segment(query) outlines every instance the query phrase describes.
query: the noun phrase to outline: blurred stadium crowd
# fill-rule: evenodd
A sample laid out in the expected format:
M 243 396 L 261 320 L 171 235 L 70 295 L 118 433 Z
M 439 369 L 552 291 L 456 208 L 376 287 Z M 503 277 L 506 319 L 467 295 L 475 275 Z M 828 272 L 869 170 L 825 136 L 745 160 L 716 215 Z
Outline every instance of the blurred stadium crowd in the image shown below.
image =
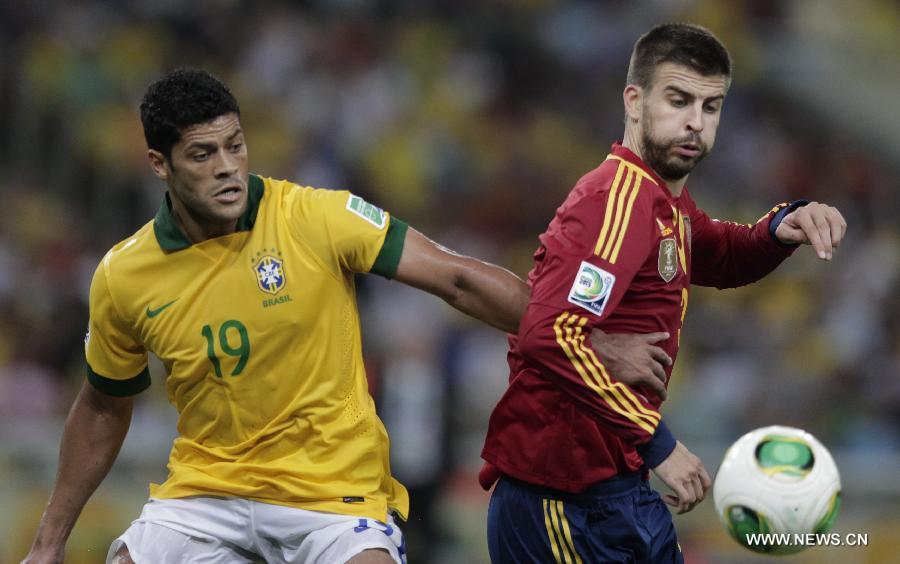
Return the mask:
M 61 422 L 84 377 L 83 346 L 90 278 L 105 250 L 152 218 L 164 191 L 147 166 L 137 107 L 148 81 L 169 68 L 185 65 L 207 67 L 229 83 L 240 101 L 253 171 L 309 185 L 352 190 L 401 217 L 445 246 L 527 273 L 537 238 L 576 179 L 599 163 L 622 130 L 621 92 L 631 44 L 651 24 L 671 20 L 695 21 L 711 27 L 732 50 L 736 76 L 725 108 L 716 149 L 689 181 L 695 199 L 714 217 L 752 223 L 776 203 L 801 197 L 828 202 L 840 208 L 851 226 L 845 245 L 827 265 L 804 249 L 765 282 L 739 291 L 694 290 L 665 415 L 676 436 L 701 455 L 712 474 L 727 444 L 751 428 L 774 423 L 805 427 L 835 451 L 846 484 L 845 511 L 858 530 L 900 530 L 900 481 L 896 474 L 900 436 L 900 157 L 873 132 L 841 122 L 835 110 L 790 86 L 790 54 L 774 48 L 784 36 L 835 45 L 861 59 L 897 54 L 900 8 L 895 1 L 858 1 L 845 43 L 831 19 L 839 2 L 739 1 L 566 2 L 553 0 L 459 1 L 324 0 L 303 2 L 0 1 L 0 196 L 5 210 L 0 227 L 0 471 L 0 561 L 22 557 L 53 478 Z M 391 434 L 394 471 L 411 489 L 414 516 L 407 526 L 414 562 L 484 562 L 484 496 L 474 480 L 488 414 L 506 385 L 505 336 L 464 318 L 430 297 L 372 277 L 359 279 L 364 342 L 374 395 Z M 161 385 L 165 372 L 153 365 L 154 385 L 141 400 L 127 444 L 110 478 L 73 538 L 72 561 L 96 562 L 110 539 L 136 517 L 149 480 L 161 481 L 175 422 Z M 717 526 L 711 500 L 677 523 L 691 562 L 743 562 Z M 881 562 L 858 551 L 840 562 Z M 890 112 L 896 90 L 874 112 Z

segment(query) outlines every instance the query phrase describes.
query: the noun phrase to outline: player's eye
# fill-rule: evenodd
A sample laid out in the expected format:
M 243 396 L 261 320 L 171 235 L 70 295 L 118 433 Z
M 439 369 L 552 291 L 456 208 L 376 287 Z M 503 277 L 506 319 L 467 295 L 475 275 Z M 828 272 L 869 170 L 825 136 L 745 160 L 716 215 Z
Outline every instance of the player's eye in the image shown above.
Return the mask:
M 202 162 L 208 159 L 208 153 L 195 153 L 191 158 L 196 162 Z
M 703 106 L 706 113 L 714 114 L 714 113 L 718 112 L 719 108 L 720 107 L 716 104 L 707 104 Z
M 682 98 L 671 98 L 670 103 L 674 106 L 672 107 L 681 108 L 686 106 L 686 101 Z
M 232 152 L 236 152 L 240 151 L 243 146 L 243 142 L 240 142 L 232 144 L 231 148 Z

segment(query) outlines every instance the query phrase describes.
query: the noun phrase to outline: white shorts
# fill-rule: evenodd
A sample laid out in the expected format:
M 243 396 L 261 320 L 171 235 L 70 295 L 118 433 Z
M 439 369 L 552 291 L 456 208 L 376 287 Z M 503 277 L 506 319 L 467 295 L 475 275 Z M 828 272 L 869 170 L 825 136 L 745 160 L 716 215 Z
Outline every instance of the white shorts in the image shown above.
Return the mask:
M 327 564 L 343 563 L 366 549 L 385 549 L 397 564 L 406 564 L 405 545 L 402 533 L 391 515 L 386 523 L 370 519 L 299 509 L 236 498 L 193 497 L 180 499 L 148 499 L 140 516 L 110 547 L 106 562 L 110 562 L 122 545 L 126 545 L 135 564 L 190 563 L 304 563 Z

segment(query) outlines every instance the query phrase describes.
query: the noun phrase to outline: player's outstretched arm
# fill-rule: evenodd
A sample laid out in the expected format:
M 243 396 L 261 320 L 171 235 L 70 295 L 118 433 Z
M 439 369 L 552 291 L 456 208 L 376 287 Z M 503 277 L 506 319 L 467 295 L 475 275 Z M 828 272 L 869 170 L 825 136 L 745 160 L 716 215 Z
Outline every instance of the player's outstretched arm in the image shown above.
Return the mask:
M 411 227 L 407 233 L 402 255 L 394 278 L 404 284 L 424 290 L 441 298 L 458 310 L 508 333 L 517 333 L 520 320 L 527 307 L 530 293 L 527 284 L 514 274 L 498 266 L 458 254 L 430 240 Z
M 42 517 L 29 554 L 23 562 L 30 564 L 63 563 L 65 543 L 81 511 L 89 498 L 107 474 L 115 459 L 130 426 L 134 397 L 115 397 L 100 392 L 86 380 L 72 407 L 66 422 L 61 441 L 59 466 L 56 481 L 47 507 Z

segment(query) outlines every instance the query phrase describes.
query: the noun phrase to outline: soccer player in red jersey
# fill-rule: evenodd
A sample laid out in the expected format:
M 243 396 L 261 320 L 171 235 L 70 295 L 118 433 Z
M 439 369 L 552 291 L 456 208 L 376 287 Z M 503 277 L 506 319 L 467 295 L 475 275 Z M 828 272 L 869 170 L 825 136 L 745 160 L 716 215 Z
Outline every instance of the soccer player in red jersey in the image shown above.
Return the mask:
M 702 500 L 711 483 L 701 461 L 671 435 L 658 412 L 664 396 L 646 387 L 625 385 L 618 374 L 629 368 L 614 345 L 592 349 L 586 340 L 592 331 L 664 336 L 652 367 L 668 380 L 678 347 L 691 284 L 729 288 L 754 282 L 772 271 L 800 244 L 811 244 L 821 259 L 829 260 L 845 234 L 846 223 L 836 208 L 806 200 L 776 206 L 753 226 L 714 220 L 696 206 L 685 185 L 689 173 L 712 148 L 731 75 L 731 62 L 726 48 L 705 28 L 684 23 L 656 26 L 637 41 L 632 54 L 623 96 L 626 116 L 624 141 L 615 143 L 605 161 L 576 184 L 540 239 L 529 278 L 532 295 L 517 336 L 510 338 L 510 385 L 491 416 L 480 480 L 486 489 L 500 478 L 492 495 L 488 519 L 489 550 L 494 563 L 683 562 L 671 516 L 662 500 L 684 514 Z M 653 471 L 673 492 L 663 498 L 647 485 L 648 471 Z

